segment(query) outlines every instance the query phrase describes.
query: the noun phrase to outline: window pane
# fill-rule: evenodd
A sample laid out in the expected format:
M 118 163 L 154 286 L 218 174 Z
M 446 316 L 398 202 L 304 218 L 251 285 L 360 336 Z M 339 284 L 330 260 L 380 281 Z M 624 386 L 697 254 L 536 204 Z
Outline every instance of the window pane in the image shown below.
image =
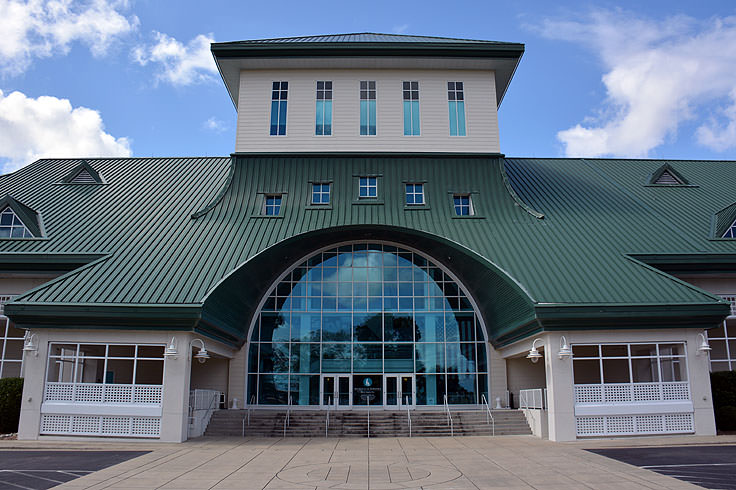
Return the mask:
M 605 357 L 628 357 L 628 345 L 607 345 L 605 344 L 601 346 L 602 356 Z
M 137 357 L 142 358 L 163 358 L 164 348 L 163 346 L 139 345 L 138 350 Z
M 352 320 L 350 314 L 340 314 L 324 313 L 322 320 L 322 335 L 323 341 L 351 341 L 351 334 Z
M 353 368 L 354 372 L 382 372 L 382 344 L 355 343 L 353 346 Z
M 413 372 L 414 368 L 413 354 L 414 350 L 413 346 L 410 344 L 385 344 L 384 351 L 385 361 L 384 372 L 409 373 Z
M 259 375 L 259 390 L 258 403 L 268 405 L 283 405 L 288 403 L 289 389 L 289 375 Z
M 586 357 L 599 357 L 599 345 L 573 345 L 572 347 L 573 353 L 574 358 Z
M 627 383 L 631 382 L 629 371 L 629 363 L 628 359 L 603 359 L 603 369 L 604 383 Z
M 355 341 L 382 341 L 382 320 L 380 314 L 369 314 L 363 315 L 355 313 L 353 318 L 354 326 L 353 337 Z
M 320 375 L 314 375 L 308 376 L 302 375 L 291 375 L 291 388 L 292 404 L 297 405 L 319 405 L 320 383 Z
M 105 375 L 105 382 L 109 384 L 132 384 L 133 380 L 133 375 L 134 361 L 125 359 L 108 359 L 107 368 Z
M 321 322 L 319 313 L 293 312 L 291 315 L 291 340 L 297 342 L 318 342 L 320 339 L 320 326 Z
M 263 373 L 288 373 L 289 361 L 289 345 L 281 343 L 260 343 L 259 370 Z
M 419 405 L 439 405 L 443 404 L 445 392 L 445 375 L 417 375 L 416 378 L 416 403 Z
M 675 357 L 673 358 L 661 358 L 660 362 L 662 381 L 664 382 L 687 381 L 687 375 L 685 367 L 685 362 L 684 358 L 679 358 Z
M 630 347 L 632 357 L 649 356 L 657 356 L 656 344 L 632 344 Z
M 113 344 L 109 345 L 108 354 L 109 357 L 134 357 L 135 353 L 135 346 L 131 345 L 118 345 Z
M 288 341 L 290 333 L 289 330 L 289 323 L 286 316 L 278 313 L 261 313 L 260 339 L 262 342 L 283 341 Z
M 600 373 L 600 365 L 598 360 L 579 360 L 575 359 L 573 362 L 574 380 L 574 384 L 597 384 L 601 382 Z
M 138 360 L 136 370 L 136 384 L 163 385 L 163 374 L 164 360 Z
M 634 383 L 658 382 L 659 378 L 656 358 L 636 358 L 632 360 L 632 378 Z
M 344 344 L 324 343 L 322 346 L 322 373 L 349 373 L 351 368 L 351 344 Z
M 409 342 L 413 341 L 414 329 L 414 323 L 411 313 L 407 314 L 388 314 L 384 315 L 385 335 L 384 340 L 387 342 Z
M 416 371 L 419 373 L 429 373 L 444 372 L 445 348 L 444 344 L 438 343 L 428 343 L 426 344 L 415 344 L 416 356 Z
M 291 373 L 320 373 L 320 344 L 308 343 L 291 343 Z
M 682 344 L 659 344 L 659 350 L 660 356 L 677 356 L 684 355 L 684 349 Z
M 475 374 L 466 374 L 462 375 L 447 375 L 447 384 L 448 404 L 474 404 L 478 403 L 476 382 L 476 378 Z

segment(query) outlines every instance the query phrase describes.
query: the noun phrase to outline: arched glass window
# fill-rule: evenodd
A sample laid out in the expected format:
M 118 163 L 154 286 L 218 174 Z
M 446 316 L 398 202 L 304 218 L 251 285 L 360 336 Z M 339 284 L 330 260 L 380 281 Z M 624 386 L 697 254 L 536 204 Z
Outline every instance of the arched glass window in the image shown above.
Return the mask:
M 479 317 L 465 291 L 451 275 L 423 254 L 386 243 L 360 243 L 337 246 L 317 253 L 293 267 L 273 286 L 254 321 L 248 351 L 248 403 L 276 405 L 291 403 L 295 405 L 384 406 L 442 405 L 446 394 L 450 404 L 477 404 L 488 388 L 487 342 Z

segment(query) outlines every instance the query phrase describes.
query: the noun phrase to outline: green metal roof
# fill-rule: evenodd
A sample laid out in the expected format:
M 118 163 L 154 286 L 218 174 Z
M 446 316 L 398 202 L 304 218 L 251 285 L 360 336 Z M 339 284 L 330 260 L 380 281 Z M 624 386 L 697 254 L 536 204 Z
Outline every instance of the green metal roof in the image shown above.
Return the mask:
M 260 39 L 238 41 L 221 43 L 217 45 L 262 44 L 299 43 L 432 43 L 436 44 L 443 43 L 463 44 L 468 43 L 488 43 L 502 45 L 507 44 L 512 45 L 516 43 L 509 43 L 493 41 L 427 36 L 362 32 L 364 33 L 332 34 L 328 35 L 306 36 Z
M 712 215 L 736 201 L 729 184 L 736 176 L 734 162 L 669 162 L 696 187 L 650 187 L 647 178 L 665 162 L 650 160 L 521 159 L 471 155 L 386 155 L 369 157 L 350 154 L 262 155 L 215 158 L 86 159 L 92 167 L 106 177 L 105 186 L 66 186 L 57 184 L 80 160 L 42 160 L 0 179 L 0 194 L 9 194 L 37 210 L 45 221 L 46 239 L 0 240 L 0 265 L 31 257 L 89 257 L 86 265 L 27 293 L 6 309 L 21 325 L 60 324 L 68 319 L 69 325 L 196 328 L 234 344 L 242 342 L 255 305 L 282 269 L 317 247 L 349 239 L 392 239 L 428 252 L 464 279 L 479 303 L 494 342 L 502 344 L 543 329 L 680 326 L 710 326 L 727 314 L 728 304 L 644 263 L 653 257 L 728 257 L 736 263 L 736 240 L 709 240 Z M 356 175 L 379 174 L 382 192 L 378 204 L 362 204 L 355 199 Z M 324 209 L 309 205 L 310 181 L 333 181 L 332 205 Z M 417 209 L 405 207 L 403 182 L 426 181 L 427 207 Z M 452 192 L 472 192 L 476 217 L 454 218 L 451 200 Z M 286 193 L 282 217 L 261 217 L 263 193 Z

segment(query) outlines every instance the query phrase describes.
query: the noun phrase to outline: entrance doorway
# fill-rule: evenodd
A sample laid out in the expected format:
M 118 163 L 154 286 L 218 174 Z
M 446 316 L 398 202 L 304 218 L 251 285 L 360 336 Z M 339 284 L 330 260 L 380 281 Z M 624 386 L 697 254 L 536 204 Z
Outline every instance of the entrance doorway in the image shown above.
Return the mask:
M 384 376 L 384 406 L 402 408 L 411 407 L 415 407 L 415 378 L 413 374 L 388 374 Z
M 323 406 L 348 407 L 352 405 L 352 396 L 351 375 L 322 375 L 322 393 L 321 397 Z

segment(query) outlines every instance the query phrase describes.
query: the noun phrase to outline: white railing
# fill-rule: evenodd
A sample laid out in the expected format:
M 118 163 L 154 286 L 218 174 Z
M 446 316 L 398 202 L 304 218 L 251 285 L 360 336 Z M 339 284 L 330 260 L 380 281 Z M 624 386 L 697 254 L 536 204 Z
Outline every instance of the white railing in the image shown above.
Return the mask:
M 519 408 L 524 409 L 544 409 L 546 406 L 546 389 L 539 388 L 537 389 L 530 389 L 520 390 L 519 395 Z
M 585 384 L 574 385 L 575 404 L 639 403 L 666 401 L 681 401 L 690 400 L 689 382 L 684 381 L 680 382 L 629 383 Z
M 328 403 L 326 412 L 325 433 L 325 437 L 328 437 L 328 433 L 330 421 L 330 410 L 332 403 L 332 396 L 328 397 Z
M 406 404 L 408 423 L 409 437 L 412 437 L 412 424 L 410 410 L 409 403 L 409 399 L 408 395 L 405 399 L 406 401 L 405 406 Z
M 482 393 L 481 400 L 483 404 L 484 404 L 486 408 L 487 420 L 487 424 L 492 426 L 492 435 L 495 436 L 495 421 L 491 411 L 487 400 L 484 393 L 483 395 Z
M 447 415 L 448 425 L 450 427 L 451 431 L 451 436 L 454 436 L 454 426 L 453 421 L 449 407 L 447 395 L 445 393 L 444 398 L 444 402 L 445 410 Z
M 210 420 L 213 412 L 217 409 L 222 393 L 215 390 L 208 390 L 197 389 L 190 391 L 189 404 L 189 419 L 190 421 L 188 433 L 189 437 L 198 437 L 203 435 Z
M 287 408 L 286 414 L 284 419 L 283 434 L 284 438 L 286 437 L 287 429 L 290 425 L 290 414 L 292 402 L 292 398 L 290 394 L 288 397 Z
M 46 382 L 45 387 L 44 401 L 51 402 L 81 403 L 86 404 L 92 403 L 113 404 L 151 404 L 160 405 L 162 401 L 162 385 L 134 385 L 114 384 Z

